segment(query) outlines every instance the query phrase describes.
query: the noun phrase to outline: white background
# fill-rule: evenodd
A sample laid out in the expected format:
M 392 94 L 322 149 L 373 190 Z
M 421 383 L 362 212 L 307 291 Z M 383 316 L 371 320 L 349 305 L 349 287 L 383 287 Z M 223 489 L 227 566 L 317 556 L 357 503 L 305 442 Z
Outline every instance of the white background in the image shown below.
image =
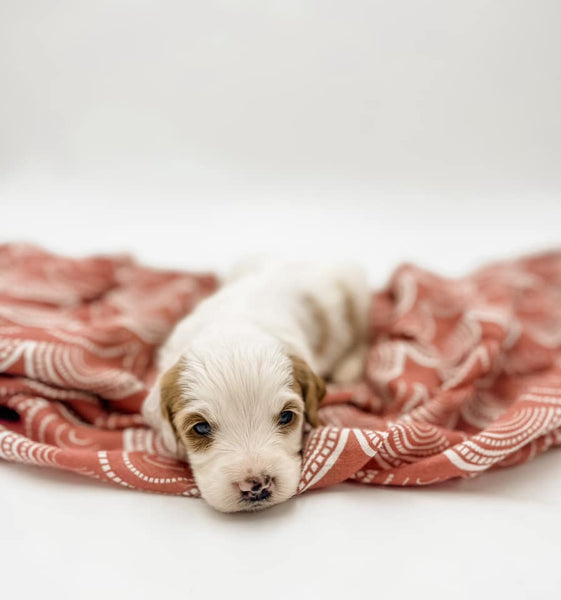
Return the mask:
M 373 285 L 382 285 L 399 261 L 410 260 L 449 275 L 460 275 L 483 262 L 561 243 L 561 6 L 557 0 L 387 1 L 139 1 L 1 1 L 0 13 L 0 241 L 27 240 L 70 254 L 127 251 L 154 265 L 221 270 L 246 252 L 272 251 L 290 255 L 355 257 L 367 267 Z M 529 465 L 435 488 L 415 490 L 368 488 L 347 485 L 303 496 L 259 515 L 222 516 L 212 512 L 202 501 L 118 491 L 70 475 L 5 464 L 0 464 L 0 572 L 6 597 L 83 598 L 143 597 L 272 598 L 376 596 L 552 598 L 561 594 L 561 454 L 554 450 Z

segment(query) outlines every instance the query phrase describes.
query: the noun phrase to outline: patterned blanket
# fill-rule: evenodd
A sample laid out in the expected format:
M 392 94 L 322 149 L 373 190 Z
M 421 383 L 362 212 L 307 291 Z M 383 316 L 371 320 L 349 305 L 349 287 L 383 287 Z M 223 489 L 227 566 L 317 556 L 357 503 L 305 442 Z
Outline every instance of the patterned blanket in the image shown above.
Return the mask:
M 330 386 L 320 414 L 323 426 L 311 431 L 306 439 L 300 492 L 349 480 L 367 484 L 414 486 L 431 484 L 457 477 L 472 477 L 488 469 L 519 464 L 561 443 L 561 251 L 495 264 L 462 279 L 444 279 L 412 265 L 399 266 L 386 288 L 372 295 L 371 344 L 363 382 L 350 386 Z M 138 410 L 154 376 L 152 364 L 155 350 L 176 322 L 217 287 L 213 275 L 162 271 L 144 267 L 123 256 L 68 259 L 26 245 L 0 245 L 0 459 L 64 469 L 127 488 L 189 496 L 199 495 L 188 466 L 167 454 L 158 436 L 144 424 Z

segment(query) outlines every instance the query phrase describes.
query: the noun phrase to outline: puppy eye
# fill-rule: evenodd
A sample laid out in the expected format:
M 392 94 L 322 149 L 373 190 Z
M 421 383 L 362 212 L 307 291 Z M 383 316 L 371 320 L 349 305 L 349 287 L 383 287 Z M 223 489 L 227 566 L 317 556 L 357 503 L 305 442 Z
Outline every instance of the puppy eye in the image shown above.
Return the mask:
M 211 433 L 211 427 L 209 423 L 207 422 L 199 422 L 193 426 L 193 429 L 198 435 L 203 436 L 209 436 Z
M 294 416 L 294 412 L 289 410 L 285 410 L 280 413 L 278 421 L 280 425 L 288 425 L 293 420 Z

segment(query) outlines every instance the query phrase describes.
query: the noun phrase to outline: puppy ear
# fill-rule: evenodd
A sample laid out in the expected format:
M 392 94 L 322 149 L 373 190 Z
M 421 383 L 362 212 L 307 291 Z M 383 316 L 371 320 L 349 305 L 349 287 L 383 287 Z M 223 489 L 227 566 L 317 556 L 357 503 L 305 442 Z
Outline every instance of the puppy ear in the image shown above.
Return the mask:
M 161 375 L 153 386 L 144 403 L 142 411 L 145 420 L 154 428 L 161 431 L 163 442 L 167 449 L 175 455 L 179 454 L 178 436 L 174 423 L 174 417 L 182 405 L 182 396 L 179 378 L 183 364 L 181 358 L 177 363 Z
M 293 366 L 293 373 L 295 384 L 301 394 L 305 404 L 306 417 L 308 421 L 313 427 L 317 427 L 319 424 L 318 412 L 321 401 L 325 395 L 326 391 L 326 387 L 323 379 L 317 376 L 310 368 L 306 361 L 295 355 L 289 356 Z

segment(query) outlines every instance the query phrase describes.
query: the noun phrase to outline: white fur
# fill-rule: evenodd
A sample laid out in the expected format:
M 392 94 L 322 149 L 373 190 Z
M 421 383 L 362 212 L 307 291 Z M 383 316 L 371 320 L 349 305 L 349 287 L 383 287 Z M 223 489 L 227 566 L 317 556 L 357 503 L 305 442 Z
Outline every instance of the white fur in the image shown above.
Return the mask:
M 181 384 L 185 405 L 179 418 L 198 412 L 217 425 L 211 447 L 205 451 L 188 452 L 183 444 L 177 441 L 170 425 L 162 416 L 160 405 L 160 379 L 145 401 L 143 412 L 147 421 L 162 432 L 164 443 L 176 455 L 189 460 L 202 495 L 212 506 L 221 511 L 255 510 L 281 502 L 295 494 L 300 475 L 302 432 L 304 420 L 304 402 L 293 386 L 291 354 L 299 356 L 320 376 L 334 375 L 338 379 L 359 376 L 362 362 L 362 349 L 356 347 L 356 340 L 345 317 L 344 285 L 351 293 L 361 327 L 365 332 L 369 299 L 368 286 L 361 270 L 352 265 L 322 267 L 317 265 L 261 263 L 253 261 L 237 267 L 222 288 L 177 325 L 161 349 L 158 364 L 161 374 L 182 359 Z M 240 502 L 239 482 L 265 472 L 273 476 L 272 497 L 250 507 Z M 304 300 L 312 296 L 328 318 L 330 335 L 320 354 L 314 352 L 319 333 Z M 277 423 L 278 415 L 289 400 L 298 406 L 298 425 L 289 433 L 281 433 Z

